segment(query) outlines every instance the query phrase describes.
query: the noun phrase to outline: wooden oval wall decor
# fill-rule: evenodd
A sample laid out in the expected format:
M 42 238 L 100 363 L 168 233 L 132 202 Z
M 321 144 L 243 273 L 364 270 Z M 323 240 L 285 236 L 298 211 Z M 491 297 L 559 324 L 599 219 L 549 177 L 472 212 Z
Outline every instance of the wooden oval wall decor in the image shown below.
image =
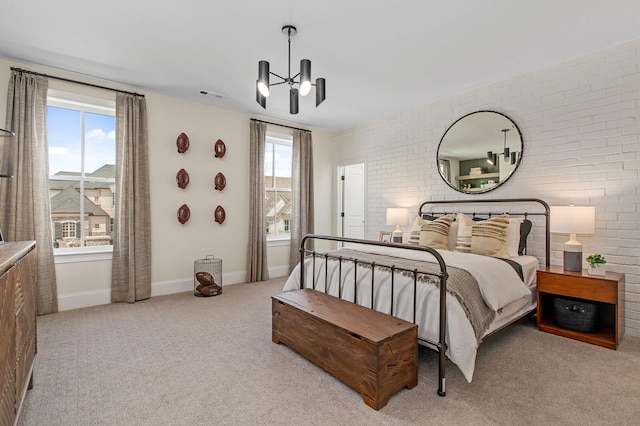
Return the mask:
M 215 156 L 217 158 L 223 158 L 226 152 L 226 147 L 224 143 L 221 139 L 218 139 L 215 144 L 214 146 Z
M 222 224 L 226 218 L 226 214 L 224 209 L 222 206 L 218 205 L 216 209 L 215 208 L 214 217 L 216 222 L 220 224 Z
M 179 188 L 184 189 L 189 185 L 189 176 L 188 172 L 184 169 L 180 169 L 176 176 L 176 178 L 177 184 Z
M 176 141 L 177 147 L 179 153 L 185 153 L 189 148 L 189 140 L 188 136 L 184 133 L 181 133 L 178 137 Z
M 184 224 L 189 220 L 190 216 L 190 211 L 189 207 L 185 204 L 184 204 L 178 209 L 177 213 L 178 221 L 182 224 Z
M 226 179 L 224 175 L 220 171 L 215 177 L 214 182 L 215 185 L 215 189 L 221 191 L 225 188 L 226 184 Z

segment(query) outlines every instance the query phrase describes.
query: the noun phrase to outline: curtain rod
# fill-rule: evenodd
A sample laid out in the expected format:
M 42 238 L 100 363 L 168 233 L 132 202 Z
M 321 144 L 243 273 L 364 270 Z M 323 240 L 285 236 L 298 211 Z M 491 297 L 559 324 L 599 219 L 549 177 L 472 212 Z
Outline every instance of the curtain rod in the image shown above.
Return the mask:
M 302 131 L 311 132 L 311 130 L 294 127 L 286 125 L 280 124 L 275 123 L 257 119 L 252 118 L 249 120 L 253 121 L 260 122 L 273 125 Z
M 11 70 L 14 71 L 40 76 L 57 80 L 79 84 L 100 89 L 123 93 L 143 97 L 145 97 L 145 95 L 127 91 L 123 90 L 115 89 L 99 85 L 79 81 L 50 75 L 42 73 L 36 72 L 14 67 L 11 67 Z

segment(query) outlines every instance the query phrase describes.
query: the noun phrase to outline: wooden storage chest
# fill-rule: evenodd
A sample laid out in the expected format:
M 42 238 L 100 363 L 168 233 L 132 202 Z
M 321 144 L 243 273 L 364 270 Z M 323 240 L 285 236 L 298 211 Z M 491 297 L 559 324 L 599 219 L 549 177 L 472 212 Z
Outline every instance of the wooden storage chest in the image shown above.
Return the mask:
M 378 410 L 386 405 L 391 395 L 404 387 L 411 388 L 417 385 L 417 360 L 418 356 L 417 325 L 311 289 L 303 289 L 272 296 L 272 342 L 284 344 L 359 392 L 367 405 Z

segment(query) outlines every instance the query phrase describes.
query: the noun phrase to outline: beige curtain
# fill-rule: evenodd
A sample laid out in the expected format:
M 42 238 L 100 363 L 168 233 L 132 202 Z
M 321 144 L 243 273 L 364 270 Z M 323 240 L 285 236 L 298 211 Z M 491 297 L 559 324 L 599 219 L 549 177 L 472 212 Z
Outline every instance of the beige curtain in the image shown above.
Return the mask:
M 115 206 L 111 302 L 133 302 L 149 298 L 151 294 L 151 246 L 150 201 L 148 152 L 148 136 L 146 102 L 144 97 L 117 92 L 116 101 L 116 201 Z
M 292 180 L 291 244 L 290 247 L 290 270 L 291 272 L 299 261 L 300 257 L 299 249 L 303 237 L 314 232 L 314 208 L 313 173 L 312 134 L 308 131 L 294 130 L 293 139 Z M 313 249 L 312 242 L 306 246 Z
M 51 228 L 49 186 L 48 181 L 47 96 L 48 82 L 46 78 L 13 70 L 11 73 L 7 97 L 6 129 L 13 131 L 15 135 L 9 143 L 13 143 L 13 151 L 14 179 L 0 179 L 0 226 L 7 241 L 35 240 L 37 245 L 37 288 L 37 313 L 41 315 L 58 311 L 56 281 Z
M 251 120 L 250 125 L 250 183 L 249 227 L 246 282 L 260 281 L 269 279 L 268 267 L 264 207 L 264 163 L 266 132 L 267 124 Z

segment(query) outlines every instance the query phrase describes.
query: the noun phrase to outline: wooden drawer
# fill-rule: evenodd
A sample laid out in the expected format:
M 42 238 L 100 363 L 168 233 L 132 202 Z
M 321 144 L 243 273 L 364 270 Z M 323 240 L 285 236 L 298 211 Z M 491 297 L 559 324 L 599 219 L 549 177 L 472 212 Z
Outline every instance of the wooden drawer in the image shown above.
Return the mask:
M 601 302 L 615 304 L 618 300 L 618 294 L 617 281 L 608 280 L 595 277 L 591 277 L 560 275 L 546 273 L 537 275 L 537 281 L 538 291 Z
M 367 405 L 377 410 L 385 406 L 391 395 L 404 387 L 411 388 L 417 385 L 417 325 L 402 320 L 310 289 L 304 289 L 272 296 L 272 342 L 284 344 L 359 392 Z

